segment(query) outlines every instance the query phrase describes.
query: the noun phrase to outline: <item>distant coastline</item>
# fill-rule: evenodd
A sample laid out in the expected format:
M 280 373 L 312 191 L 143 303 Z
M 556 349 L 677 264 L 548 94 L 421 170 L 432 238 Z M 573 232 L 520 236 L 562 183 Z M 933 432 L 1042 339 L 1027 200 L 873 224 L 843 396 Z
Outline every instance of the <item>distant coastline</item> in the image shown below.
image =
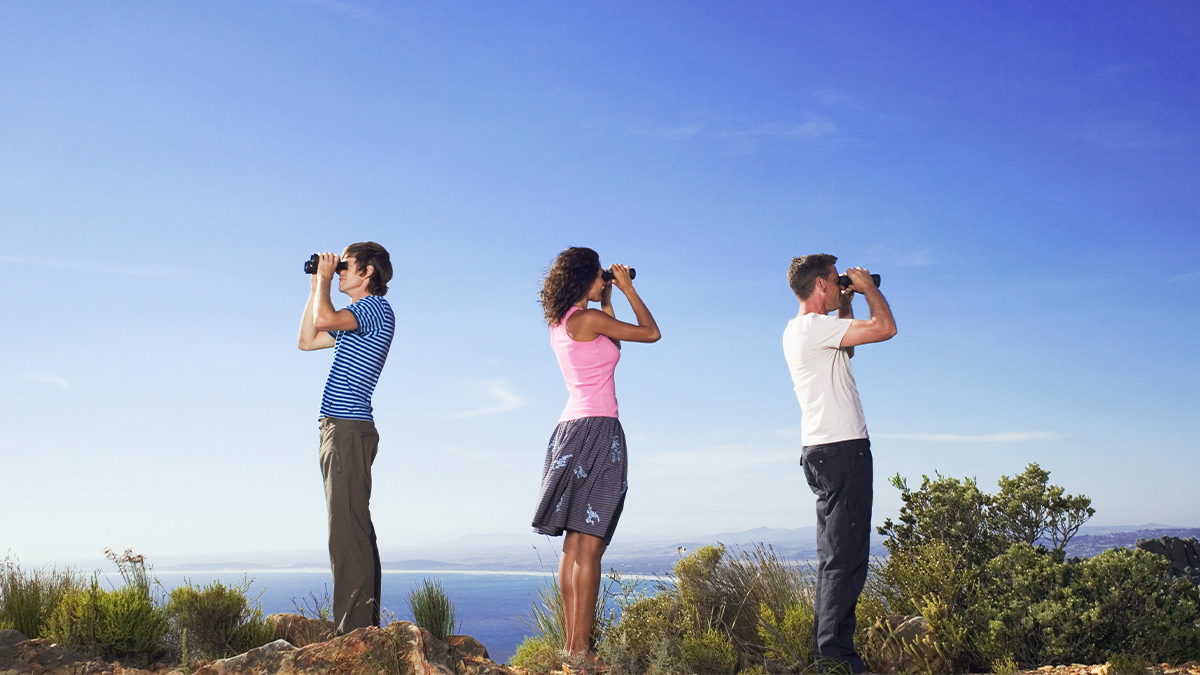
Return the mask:
M 436 547 L 384 550 L 384 573 L 546 575 L 556 571 L 558 540 L 518 535 L 472 535 Z M 707 544 L 723 543 L 732 549 L 748 550 L 760 542 L 770 545 L 781 557 L 803 563 L 816 559 L 815 527 L 799 528 L 764 528 L 671 539 L 643 539 L 624 542 L 618 537 L 605 555 L 605 566 L 633 575 L 656 576 L 666 574 L 683 553 Z M 176 558 L 172 561 L 154 561 L 156 570 L 172 573 L 309 573 L 327 571 L 328 567 L 321 551 L 293 552 L 275 554 L 267 552 L 253 555 L 211 554 L 205 556 L 210 561 L 188 561 Z M 1200 527 L 1189 528 L 1151 523 L 1124 527 L 1086 526 L 1069 542 L 1066 551 L 1068 557 L 1090 557 L 1110 548 L 1133 547 L 1137 540 L 1169 536 L 1185 538 L 1200 537 Z M 882 536 L 872 535 L 872 555 L 882 557 L 887 555 Z

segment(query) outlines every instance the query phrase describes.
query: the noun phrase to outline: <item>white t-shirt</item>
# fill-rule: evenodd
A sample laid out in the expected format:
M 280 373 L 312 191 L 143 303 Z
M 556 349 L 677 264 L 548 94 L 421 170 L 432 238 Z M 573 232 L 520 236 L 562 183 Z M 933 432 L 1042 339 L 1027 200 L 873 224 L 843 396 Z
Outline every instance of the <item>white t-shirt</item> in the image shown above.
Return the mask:
M 851 369 L 849 352 L 838 345 L 853 321 L 816 313 L 810 313 L 794 317 L 788 324 L 783 336 L 783 348 L 802 413 L 801 437 L 802 445 L 806 446 L 868 438 L 865 420 Z

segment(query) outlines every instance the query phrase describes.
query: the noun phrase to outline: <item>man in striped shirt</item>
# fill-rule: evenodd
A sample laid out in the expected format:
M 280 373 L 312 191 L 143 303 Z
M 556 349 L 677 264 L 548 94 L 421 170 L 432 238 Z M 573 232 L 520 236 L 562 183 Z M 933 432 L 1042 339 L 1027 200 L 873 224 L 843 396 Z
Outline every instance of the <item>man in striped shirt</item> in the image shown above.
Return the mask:
M 311 289 L 300 327 L 299 348 L 306 351 L 334 347 L 334 361 L 326 383 L 320 410 L 320 460 L 328 512 L 330 561 L 334 579 L 333 618 L 339 636 L 360 627 L 378 625 L 381 569 L 376 536 L 370 516 L 371 468 L 379 443 L 372 415 L 371 397 L 388 354 L 395 328 L 394 314 L 384 297 L 393 272 L 388 252 L 376 242 L 363 242 L 349 245 L 342 254 L 320 253 L 317 272 L 311 275 Z M 350 297 L 353 303 L 340 310 L 333 309 L 329 288 L 336 274 L 339 290 Z M 337 271 L 339 260 L 347 263 L 346 269 Z

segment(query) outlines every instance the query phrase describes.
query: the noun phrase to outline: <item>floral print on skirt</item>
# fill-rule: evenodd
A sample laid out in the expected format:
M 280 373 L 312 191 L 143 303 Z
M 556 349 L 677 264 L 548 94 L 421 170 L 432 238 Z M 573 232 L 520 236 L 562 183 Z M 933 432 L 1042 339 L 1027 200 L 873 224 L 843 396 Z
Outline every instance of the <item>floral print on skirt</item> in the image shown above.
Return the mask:
M 565 531 L 576 531 L 602 538 L 610 543 L 622 511 L 627 487 L 627 455 L 625 435 L 617 417 L 585 417 L 558 423 L 547 448 L 539 497 L 532 524 L 536 532 L 558 537 Z

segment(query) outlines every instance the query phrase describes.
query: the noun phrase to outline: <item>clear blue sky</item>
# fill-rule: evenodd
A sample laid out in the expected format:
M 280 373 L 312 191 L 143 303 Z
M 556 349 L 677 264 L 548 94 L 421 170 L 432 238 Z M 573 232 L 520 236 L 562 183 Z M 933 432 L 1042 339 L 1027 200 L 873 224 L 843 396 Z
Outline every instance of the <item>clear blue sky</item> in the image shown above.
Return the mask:
M 374 519 L 384 548 L 437 542 L 473 532 L 528 532 L 546 443 L 566 396 L 536 301 L 542 269 L 562 247 L 584 244 L 639 269 L 638 287 L 664 332 L 661 343 L 626 347 L 616 381 L 631 452 L 630 495 L 619 535 L 811 526 L 814 505 L 798 464 L 800 415 L 780 347 L 782 328 L 798 307 L 784 280 L 791 256 L 823 251 L 881 274 L 900 329 L 895 340 L 859 349 L 854 366 L 876 452 L 876 522 L 897 512 L 889 474 L 976 476 L 985 488 L 1037 460 L 1070 492 L 1090 495 L 1100 524 L 1200 524 L 1196 430 L 1200 275 L 1200 9 L 1195 2 L 980 3 L 786 2 L 268 2 L 8 2 L 0 5 L 0 260 L 9 275 L 0 363 L 0 470 L 6 507 L 0 548 L 30 560 L 96 558 L 105 546 L 159 555 L 322 549 L 326 518 L 317 461 L 316 411 L 331 352 L 300 353 L 294 342 L 309 283 L 299 264 L 312 252 L 371 238 L 392 250 L 398 333 L 374 400 L 383 443 L 375 467 Z

